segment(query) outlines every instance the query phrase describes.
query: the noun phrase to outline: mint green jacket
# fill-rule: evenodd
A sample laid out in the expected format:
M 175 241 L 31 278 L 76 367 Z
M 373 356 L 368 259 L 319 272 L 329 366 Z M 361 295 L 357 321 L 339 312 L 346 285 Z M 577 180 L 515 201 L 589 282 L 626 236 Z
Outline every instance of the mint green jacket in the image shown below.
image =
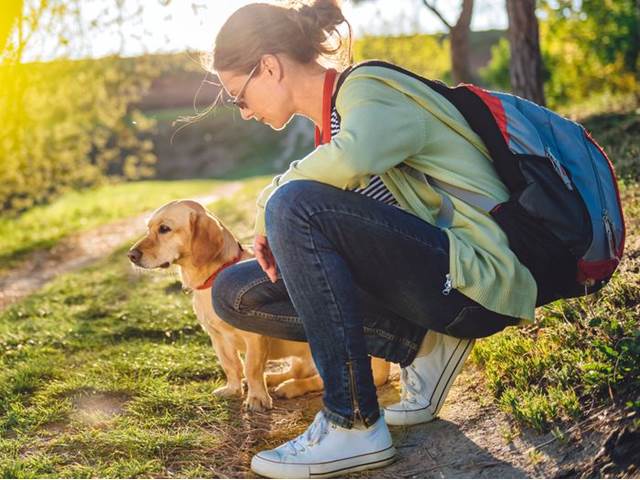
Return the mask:
M 478 193 L 502 202 L 508 199 L 508 191 L 495 172 L 486 147 L 453 105 L 418 80 L 393 70 L 375 66 L 357 68 L 347 78 L 338 92 L 335 105 L 341 117 L 341 129 L 331 142 L 318 147 L 303 159 L 292 162 L 288 170 L 275 178 L 258 196 L 255 233 L 265 235 L 264 208 L 271 194 L 281 185 L 289 181 L 303 179 L 319 181 L 342 189 L 352 189 L 366 186 L 373 175 L 378 175 L 403 208 L 429 223 L 435 224 L 445 193 L 399 168 L 404 163 L 429 176 L 454 186 Z M 537 290 L 536 283 L 528 269 L 521 264 L 509 247 L 506 235 L 488 214 L 450 195 L 454 210 L 451 226 L 445 229 L 450 241 L 450 271 L 453 287 L 490 310 L 525 320 L 533 320 Z

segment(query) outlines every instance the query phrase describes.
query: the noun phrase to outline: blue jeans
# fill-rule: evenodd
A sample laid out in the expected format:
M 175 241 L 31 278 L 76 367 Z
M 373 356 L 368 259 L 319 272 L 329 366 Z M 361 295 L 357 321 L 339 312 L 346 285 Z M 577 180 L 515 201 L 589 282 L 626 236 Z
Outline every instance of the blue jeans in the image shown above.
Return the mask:
M 489 335 L 517 323 L 517 319 L 491 312 L 457 291 L 445 289 L 446 277 L 449 272 L 449 244 L 447 235 L 440 229 L 409 213 L 354 192 L 344 191 L 318 182 L 298 180 L 290 182 L 278 188 L 269 200 L 266 209 L 267 236 L 281 275 L 275 284 L 271 283 L 255 260 L 240 263 L 223 271 L 216 280 L 212 293 L 215 311 L 223 320 L 240 329 L 291 340 L 309 342 L 315 364 L 324 382 L 324 409 L 330 421 L 349 429 L 359 419 L 371 426 L 380 416 L 369 355 L 381 357 L 404 366 L 412 362 L 428 329 L 463 338 L 476 338 Z

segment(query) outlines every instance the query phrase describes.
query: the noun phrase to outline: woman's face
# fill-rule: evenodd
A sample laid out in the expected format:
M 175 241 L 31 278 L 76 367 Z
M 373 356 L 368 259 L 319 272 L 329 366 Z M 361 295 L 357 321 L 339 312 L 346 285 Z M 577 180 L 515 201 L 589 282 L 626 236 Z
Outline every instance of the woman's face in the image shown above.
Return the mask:
M 282 79 L 282 67 L 276 56 L 264 56 L 253 73 L 239 73 L 231 71 L 219 71 L 218 75 L 223 87 L 229 96 L 236 99 L 236 104 L 240 110 L 242 118 L 246 120 L 255 119 L 269 126 L 275 130 L 280 130 L 285 127 L 294 114 L 291 98 Z

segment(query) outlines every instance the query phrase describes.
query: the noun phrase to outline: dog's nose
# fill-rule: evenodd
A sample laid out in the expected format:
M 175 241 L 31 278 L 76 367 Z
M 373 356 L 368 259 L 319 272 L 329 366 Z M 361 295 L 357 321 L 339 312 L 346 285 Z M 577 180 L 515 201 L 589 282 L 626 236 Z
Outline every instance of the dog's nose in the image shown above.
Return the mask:
M 128 252 L 128 257 L 131 262 L 135 264 L 138 264 L 141 259 L 142 255 L 142 252 L 137 248 L 133 249 Z

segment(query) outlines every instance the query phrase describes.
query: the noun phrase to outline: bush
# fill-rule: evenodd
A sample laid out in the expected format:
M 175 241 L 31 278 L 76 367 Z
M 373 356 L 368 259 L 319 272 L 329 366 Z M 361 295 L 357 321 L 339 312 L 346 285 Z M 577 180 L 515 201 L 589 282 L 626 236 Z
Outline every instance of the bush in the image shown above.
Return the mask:
M 392 37 L 384 36 L 365 36 L 355 42 L 354 49 L 354 57 L 357 62 L 370 59 L 379 59 L 398 64 L 405 68 L 428 78 L 438 79 L 447 82 L 451 82 L 451 66 L 448 40 L 439 41 L 435 36 L 422 34 Z
M 128 178 L 142 178 L 150 175 L 155 158 L 152 143 L 147 136 L 153 124 L 131 107 L 149 83 L 155 69 L 148 60 L 126 61 L 113 57 L 94 61 L 75 61 L 63 60 L 47 63 L 5 65 L 0 68 L 0 117 L 3 127 L 0 133 L 0 208 L 4 212 L 17 212 L 46 201 L 66 189 L 84 187 L 98 183 L 106 174 Z

